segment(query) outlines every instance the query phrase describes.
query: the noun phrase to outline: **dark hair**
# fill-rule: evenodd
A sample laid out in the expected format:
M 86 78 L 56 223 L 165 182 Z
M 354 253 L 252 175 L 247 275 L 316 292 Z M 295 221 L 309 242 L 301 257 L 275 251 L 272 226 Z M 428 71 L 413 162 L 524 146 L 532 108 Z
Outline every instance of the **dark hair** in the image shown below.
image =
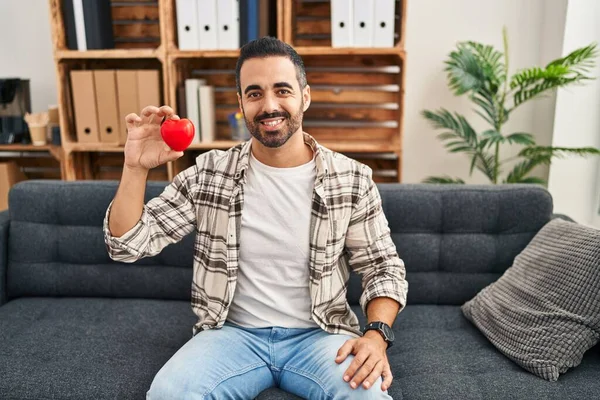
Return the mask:
M 243 64 L 246 60 L 253 58 L 264 58 L 272 56 L 280 56 L 287 57 L 294 65 L 296 69 L 296 75 L 300 88 L 303 89 L 307 84 L 306 74 L 303 60 L 293 48 L 293 47 L 277 38 L 266 36 L 249 42 L 240 49 L 240 55 L 236 67 L 236 87 L 239 94 L 241 94 L 240 75 L 240 71 Z

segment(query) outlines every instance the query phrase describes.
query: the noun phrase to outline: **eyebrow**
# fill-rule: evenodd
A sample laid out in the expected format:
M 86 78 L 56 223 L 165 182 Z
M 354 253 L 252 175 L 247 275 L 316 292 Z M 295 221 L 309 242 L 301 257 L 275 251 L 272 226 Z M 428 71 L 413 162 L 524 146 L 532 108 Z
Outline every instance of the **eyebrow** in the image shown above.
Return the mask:
M 288 88 L 293 91 L 293 86 L 287 82 L 278 82 L 273 85 L 275 89 L 276 88 L 280 88 L 285 87 L 283 88 Z M 261 89 L 260 85 L 253 84 L 246 87 L 244 91 L 244 94 L 246 94 L 250 91 L 255 90 L 259 90 Z

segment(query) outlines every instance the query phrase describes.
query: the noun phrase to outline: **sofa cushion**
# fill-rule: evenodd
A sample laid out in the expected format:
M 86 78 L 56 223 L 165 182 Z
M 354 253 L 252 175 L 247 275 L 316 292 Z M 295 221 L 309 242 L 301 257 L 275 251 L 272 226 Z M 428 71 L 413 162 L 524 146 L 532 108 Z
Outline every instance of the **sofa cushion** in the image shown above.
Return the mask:
M 481 332 L 465 318 L 459 306 L 409 305 L 399 315 L 394 325 L 396 344 L 388 352 L 394 375 L 394 381 L 389 391 L 398 385 L 404 400 L 431 399 L 491 400 L 496 399 L 538 399 L 555 400 L 597 398 L 600 388 L 600 344 L 586 353 L 580 366 L 568 372 L 557 382 L 548 382 L 526 371 L 507 358 L 493 346 Z
M 552 198 L 545 188 L 534 185 L 436 185 L 414 184 L 379 184 L 385 214 L 388 220 L 393 240 L 406 266 L 408 286 L 408 304 L 437 304 L 462 305 L 484 287 L 497 280 L 534 236 L 550 219 L 552 211 Z
M 600 230 L 557 219 L 548 223 L 534 238 L 524 251 L 516 258 L 513 266 L 496 282 L 487 287 L 463 306 L 464 313 L 488 338 L 492 344 L 520 366 L 542 378 L 555 382 L 562 373 L 579 364 L 584 353 L 598 342 L 600 335 Z
M 174 301 L 138 299 L 57 298 L 23 298 L 8 302 L 0 308 L 0 398 L 8 400 L 41 399 L 143 399 L 156 373 L 166 362 L 191 336 L 195 318 L 187 301 Z

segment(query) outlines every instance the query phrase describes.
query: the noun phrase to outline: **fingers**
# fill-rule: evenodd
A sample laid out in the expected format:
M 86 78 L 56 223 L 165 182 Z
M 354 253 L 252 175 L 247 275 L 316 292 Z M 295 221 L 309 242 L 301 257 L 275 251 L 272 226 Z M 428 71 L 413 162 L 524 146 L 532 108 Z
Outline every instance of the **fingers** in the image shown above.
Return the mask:
M 359 353 L 355 355 L 353 360 L 350 365 L 347 369 L 344 374 L 344 379 L 348 383 L 356 373 L 363 365 L 367 360 L 369 353 L 364 351 L 360 351 Z M 355 380 L 353 383 L 356 384 Z M 356 386 L 352 386 L 355 388 Z
M 164 105 L 159 108 L 159 116 L 164 117 L 168 118 L 166 119 L 173 118 L 175 115 L 174 110 L 170 107 L 166 105 Z
M 377 379 L 382 376 L 383 366 L 384 361 L 383 360 L 379 360 L 375 365 L 375 367 L 368 374 L 364 380 L 362 384 L 365 389 L 369 389 L 374 383 Z M 365 368 L 363 367 L 359 373 L 360 375 Z
M 351 381 L 350 386 L 354 389 L 360 386 L 363 382 L 375 369 L 379 368 L 379 376 L 381 376 L 382 367 L 376 367 L 380 364 L 381 360 L 379 360 L 375 357 L 368 357 L 362 364 L 356 372 Z
M 342 347 L 338 350 L 337 355 L 335 360 L 338 364 L 344 361 L 347 357 L 352 352 L 355 340 L 351 339 L 346 341 Z
M 150 124 L 154 121 L 155 117 L 160 111 L 161 110 L 157 107 L 153 106 L 147 106 L 142 109 L 141 113 L 142 123 L 145 124 Z
M 142 120 L 138 115 L 134 113 L 130 113 L 125 117 L 127 131 L 139 126 L 140 123 L 141 125 Z
M 170 161 L 174 161 L 181 157 L 184 153 L 180 151 L 176 151 L 170 150 L 167 154 L 166 158 L 166 162 Z
M 393 380 L 393 376 L 391 372 L 391 369 L 388 362 L 384 363 L 383 371 L 382 372 L 383 382 L 381 387 L 382 391 L 385 391 L 390 387 Z

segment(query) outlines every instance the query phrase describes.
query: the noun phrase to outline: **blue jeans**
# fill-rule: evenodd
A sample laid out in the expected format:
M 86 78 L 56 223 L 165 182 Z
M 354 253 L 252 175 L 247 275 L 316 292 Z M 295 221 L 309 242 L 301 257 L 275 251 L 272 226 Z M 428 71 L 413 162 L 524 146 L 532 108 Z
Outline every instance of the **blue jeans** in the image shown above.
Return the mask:
M 382 378 L 378 379 L 371 388 L 365 389 L 361 386 L 354 390 L 343 379 L 343 374 L 354 358 L 351 354 L 341 365 L 335 362 L 337 351 L 351 336 L 330 334 L 319 328 L 304 329 L 272 328 L 246 328 L 226 322 L 222 329 L 203 330 L 187 342 L 161 369 L 155 377 L 147 394 L 147 400 L 180 399 L 253 399 L 267 388 L 277 387 L 306 399 L 392 399 L 389 395 L 381 390 Z

